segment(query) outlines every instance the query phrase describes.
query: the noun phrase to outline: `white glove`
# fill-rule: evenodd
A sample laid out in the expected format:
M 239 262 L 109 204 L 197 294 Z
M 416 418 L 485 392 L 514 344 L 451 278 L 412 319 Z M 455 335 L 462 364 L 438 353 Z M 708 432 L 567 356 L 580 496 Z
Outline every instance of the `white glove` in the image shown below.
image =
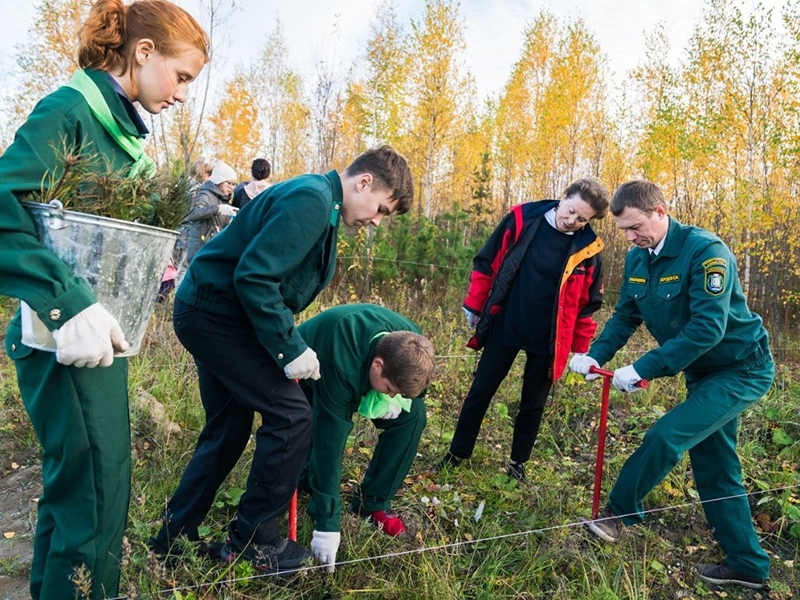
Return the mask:
M 614 371 L 614 376 L 612 380 L 612 385 L 621 392 L 633 392 L 642 389 L 636 385 L 642 379 L 632 365 L 628 365 Z
M 396 419 L 400 415 L 402 411 L 402 407 L 398 404 L 391 402 L 389 411 L 385 414 L 381 416 L 375 418 L 382 419 Z
M 327 566 L 327 572 L 334 572 L 337 552 L 340 544 L 340 532 L 326 532 L 314 530 L 312 535 L 311 550 L 314 556 L 320 564 Z
M 86 308 L 67 321 L 59 328 L 52 332 L 56 343 L 56 357 L 58 363 L 69 366 L 93 368 L 99 366 L 107 367 L 113 363 L 114 351 L 123 352 L 130 347 L 116 319 L 98 302 Z
M 218 214 L 224 216 L 234 216 L 237 211 L 236 207 L 226 203 L 218 203 Z
M 464 307 L 462 307 L 466 316 L 469 329 L 470 328 L 475 328 L 477 325 L 480 318 L 480 315 L 473 312 Z
M 307 348 L 304 352 L 284 367 L 284 371 L 287 378 L 292 379 L 312 379 L 316 380 L 320 379 L 320 366 L 316 354 L 311 348 Z
M 593 367 L 599 368 L 600 366 L 596 360 L 587 354 L 581 353 L 575 353 L 569 363 L 569 369 L 573 372 L 584 375 L 586 381 L 593 381 L 601 376 L 598 374 L 590 373 L 590 368 Z

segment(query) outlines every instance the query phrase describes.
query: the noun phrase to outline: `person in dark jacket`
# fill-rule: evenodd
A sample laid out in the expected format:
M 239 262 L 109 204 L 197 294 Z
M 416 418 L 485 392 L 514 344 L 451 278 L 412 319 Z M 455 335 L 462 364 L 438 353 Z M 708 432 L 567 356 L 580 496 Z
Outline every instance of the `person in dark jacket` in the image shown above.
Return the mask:
M 235 187 L 233 194 L 232 205 L 238 209 L 242 208 L 248 202 L 266 189 L 269 185 L 268 179 L 271 173 L 271 165 L 265 158 L 257 158 L 252 161 L 251 172 L 252 180 L 241 183 Z
M 592 379 L 589 368 L 607 363 L 643 323 L 659 345 L 632 363 L 614 370 L 613 386 L 622 392 L 635 392 L 637 381 L 685 373 L 686 398 L 654 423 L 634 453 L 627 459 L 610 493 L 607 508 L 587 526 L 595 536 L 613 543 L 621 536 L 621 526 L 641 523 L 644 518 L 643 500 L 688 451 L 697 488 L 707 520 L 727 557 L 717 564 L 701 563 L 695 566 L 700 578 L 711 584 L 731 583 L 755 589 L 763 589 L 769 576 L 770 558 L 760 546 L 753 522 L 736 450 L 739 415 L 767 393 L 773 382 L 775 368 L 762 318 L 749 309 L 737 273 L 735 256 L 718 237 L 703 229 L 684 225 L 668 215 L 666 202 L 660 188 L 650 181 L 633 181 L 623 184 L 615 193 L 610 206 L 616 225 L 635 247 L 627 254 L 621 290 L 614 312 L 588 353 L 574 355 L 569 368 Z
M 191 210 L 181 225 L 181 243 L 185 245 L 185 256 L 181 264 L 187 266 L 202 246 L 228 225 L 236 211 L 229 201 L 237 180 L 236 174 L 232 167 L 223 162 L 218 162 L 212 171 L 210 178 L 198 188 Z
M 321 379 L 303 379 L 301 386 L 312 406 L 312 443 L 301 487 L 312 493 L 306 512 L 314 521 L 311 549 L 318 561 L 332 571 L 340 541 L 341 497 L 341 463 L 348 436 L 353 428 L 353 415 L 357 412 L 370 419 L 381 432 L 359 491 L 351 501 L 350 510 L 367 518 L 389 535 L 399 535 L 406 530 L 403 521 L 390 510 L 392 500 L 413 462 L 426 420 L 425 406 L 422 397 L 435 369 L 435 356 L 433 345 L 413 322 L 385 308 L 369 304 L 354 304 L 334 307 L 301 324 L 298 332 L 319 354 Z
M 237 218 L 197 253 L 176 293 L 173 321 L 177 337 L 195 359 L 206 422 L 195 451 L 165 512 L 164 524 L 150 545 L 160 554 L 173 554 L 181 548 L 174 543 L 181 534 L 191 541 L 199 541 L 198 527 L 213 503 L 216 492 L 241 455 L 248 441 L 255 412 L 261 416 L 249 478 L 221 555 L 229 563 L 243 557 L 260 571 L 273 572 L 297 567 L 312 556 L 304 547 L 279 535 L 278 523 L 296 488 L 311 440 L 311 407 L 295 379 L 319 379 L 320 369 L 316 353 L 304 340 L 294 322 L 294 315 L 305 309 L 330 282 L 335 268 L 340 221 L 349 227 L 379 225 L 385 215 L 406 213 L 413 203 L 413 183 L 407 161 L 386 145 L 362 153 L 343 173 L 301 175 L 271 187 L 243 208 Z
M 119 0 L 94 1 L 80 33 L 77 60 L 79 67 L 69 84 L 59 88 L 38 103 L 0 159 L 0 294 L 19 298 L 56 338 L 56 352 L 32 348 L 22 341 L 24 324 L 18 312 L 10 323 L 5 339 L 6 354 L 14 361 L 21 397 L 41 447 L 43 490 L 38 499 L 38 514 L 30 576 L 30 593 L 33 600 L 73 598 L 79 593 L 71 577 L 81 568 L 91 580 L 91 598 L 117 597 L 131 481 L 130 427 L 127 389 L 128 359 L 114 355 L 129 348 L 117 321 L 97 300 L 90 287 L 37 238 L 34 224 L 19 201 L 57 180 L 64 171 L 64 150 L 80 157 L 102 156 L 98 168 L 147 176 L 155 165 L 144 151 L 144 138 L 148 131 L 134 103 L 153 115 L 186 98 L 187 88 L 208 61 L 208 38 L 196 21 L 184 10 L 165 0 L 135 1 L 129 5 Z
M 503 219 L 474 259 L 469 291 L 463 305 L 469 327 L 476 327 L 476 333 L 467 346 L 483 350 L 472 385 L 464 401 L 448 453 L 433 469 L 453 467 L 472 455 L 482 421 L 491 400 L 521 349 L 527 353 L 519 410 L 515 420 L 508 475 L 519 480 L 525 480 L 525 463 L 530 457 L 540 426 L 546 401 L 552 385 L 562 374 L 570 352 L 585 352 L 597 326 L 592 314 L 602 306 L 602 243 L 589 224 L 590 220 L 605 217 L 610 197 L 604 186 L 592 179 L 579 179 L 567 187 L 561 200 L 546 200 L 518 205 Z

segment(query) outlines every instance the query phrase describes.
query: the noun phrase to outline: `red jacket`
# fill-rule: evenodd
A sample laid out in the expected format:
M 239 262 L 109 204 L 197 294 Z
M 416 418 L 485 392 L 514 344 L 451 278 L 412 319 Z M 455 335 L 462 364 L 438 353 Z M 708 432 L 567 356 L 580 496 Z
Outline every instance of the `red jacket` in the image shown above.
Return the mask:
M 548 226 L 543 215 L 557 205 L 558 201 L 544 200 L 521 204 L 511 208 L 474 259 L 469 289 L 463 307 L 481 316 L 475 334 L 466 346 L 475 349 L 483 347 L 489 338 L 493 322 L 509 293 L 522 261 L 535 259 L 526 253 L 538 227 L 543 224 Z M 601 251 L 604 245 L 589 225 L 573 234 L 573 240 L 560 284 L 553 319 L 553 359 L 550 372 L 554 382 L 563 373 L 570 352 L 585 353 L 598 326 L 591 315 L 602 306 L 603 292 Z

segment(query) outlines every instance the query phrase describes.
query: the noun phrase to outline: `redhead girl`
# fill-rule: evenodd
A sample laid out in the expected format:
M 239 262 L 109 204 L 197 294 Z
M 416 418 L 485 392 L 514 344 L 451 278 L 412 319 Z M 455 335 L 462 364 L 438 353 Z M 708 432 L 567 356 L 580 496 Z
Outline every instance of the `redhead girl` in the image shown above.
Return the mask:
M 143 140 L 148 132 L 134 104 L 154 115 L 186 99 L 187 88 L 208 61 L 208 36 L 189 14 L 167 0 L 137 0 L 128 6 L 120 0 L 96 0 L 79 34 L 78 70 L 70 83 L 42 99 L 16 134 L 13 143 L 0 158 L 0 294 L 21 299 L 54 334 L 56 352 L 33 349 L 22 343 L 20 313 L 11 321 L 4 346 L 15 365 L 21 397 L 42 448 L 43 491 L 39 499 L 30 591 L 33 599 L 58 600 L 75 597 L 74 575 L 80 569 L 91 576 L 91 599 L 118 595 L 121 550 L 130 493 L 131 464 L 127 387 L 127 359 L 113 356 L 129 347 L 115 319 L 97 301 L 91 290 L 36 238 L 32 221 L 18 202 L 40 187 L 46 173 L 60 175 L 58 148 L 102 156 L 110 169 L 153 169 L 153 162 L 143 153 Z

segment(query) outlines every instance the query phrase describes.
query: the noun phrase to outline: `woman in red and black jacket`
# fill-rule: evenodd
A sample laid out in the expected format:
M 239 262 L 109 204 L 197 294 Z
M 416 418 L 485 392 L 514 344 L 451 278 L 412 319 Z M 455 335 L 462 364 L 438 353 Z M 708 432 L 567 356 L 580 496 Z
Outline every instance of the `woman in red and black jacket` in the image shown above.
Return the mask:
M 597 326 L 591 315 L 601 307 L 603 291 L 601 251 L 604 245 L 589 225 L 590 220 L 604 217 L 609 207 L 609 194 L 603 185 L 591 179 L 580 179 L 568 186 L 561 201 L 547 200 L 526 203 L 513 207 L 503 219 L 474 259 L 469 291 L 463 305 L 470 327 L 476 327 L 476 333 L 467 345 L 474 349 L 484 348 L 471 387 L 462 407 L 449 452 L 436 466 L 436 470 L 455 466 L 472 454 L 482 421 L 491 400 L 521 349 L 527 353 L 519 411 L 515 421 L 508 475 L 521 480 L 525 478 L 524 464 L 529 458 L 538 433 L 545 405 L 553 382 L 561 376 L 570 352 L 586 352 Z

